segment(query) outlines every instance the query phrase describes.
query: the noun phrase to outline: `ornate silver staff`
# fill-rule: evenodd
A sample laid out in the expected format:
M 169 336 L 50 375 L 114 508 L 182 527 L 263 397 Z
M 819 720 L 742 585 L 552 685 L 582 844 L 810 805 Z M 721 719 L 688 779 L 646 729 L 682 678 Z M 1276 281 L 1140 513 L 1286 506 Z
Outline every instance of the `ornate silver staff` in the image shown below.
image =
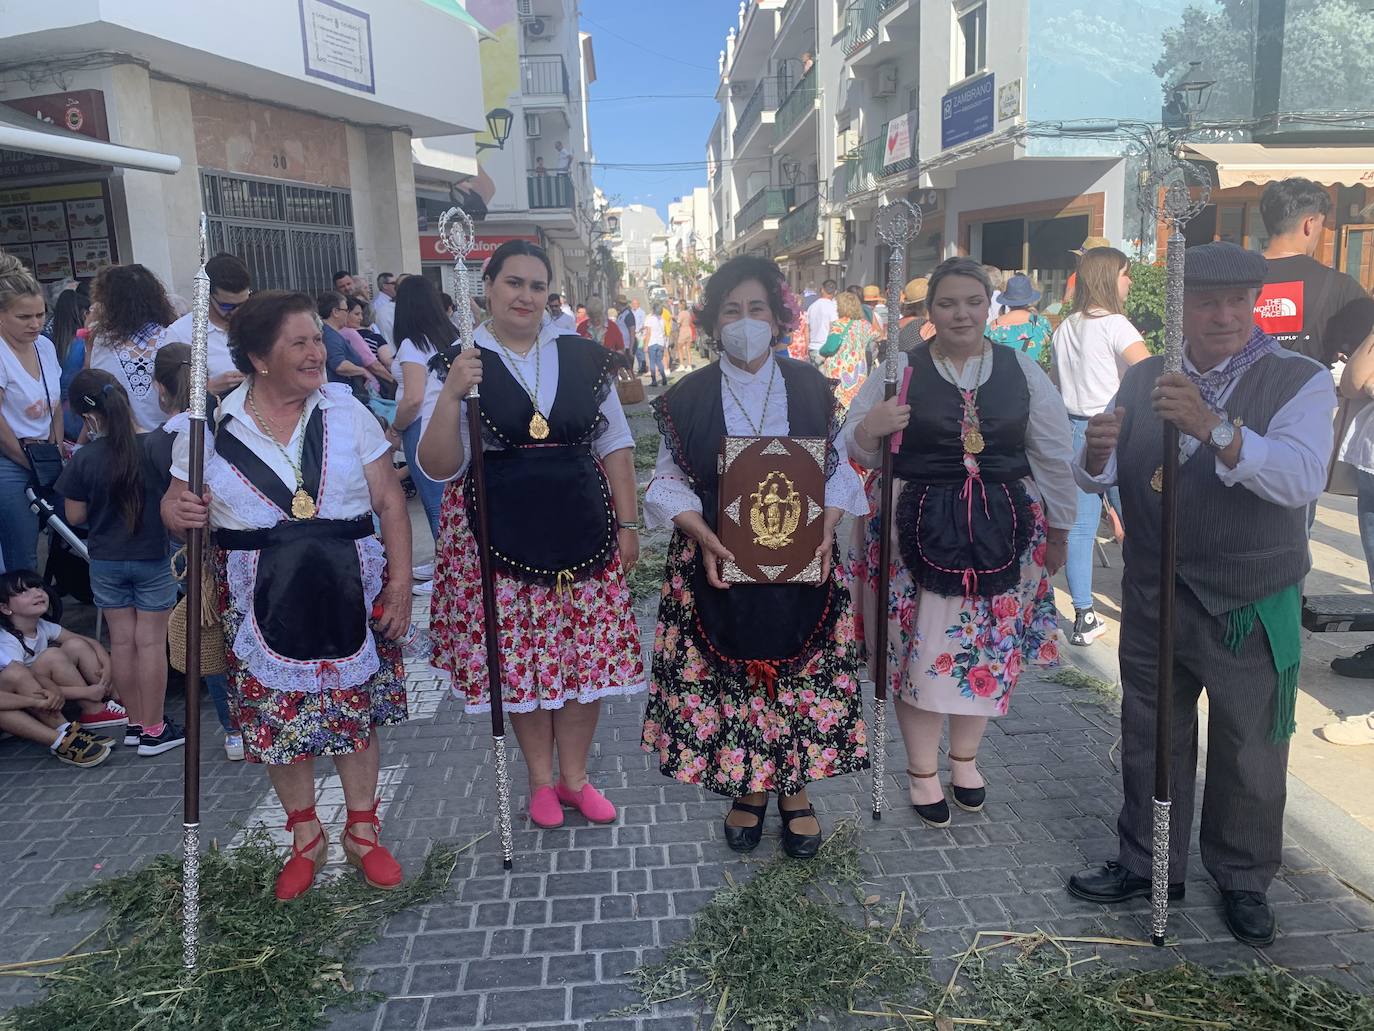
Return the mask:
M 469 432 L 469 475 L 473 477 L 476 517 L 473 529 L 479 554 L 489 693 L 498 798 L 499 831 L 504 867 L 509 870 L 513 864 L 513 847 L 511 793 L 504 725 L 499 627 L 489 535 L 489 526 L 478 386 L 474 385 L 465 397 Z M 466 260 L 475 243 L 473 224 L 467 213 L 456 207 L 445 212 L 440 221 L 440 235 L 455 261 L 459 326 L 458 348 L 476 347 L 471 302 L 471 287 Z
M 874 636 L 874 706 L 872 742 L 872 816 L 877 821 L 886 805 L 884 789 L 886 760 L 886 708 L 888 688 L 888 618 L 893 507 L 893 462 L 889 435 L 880 439 L 879 563 Z M 881 207 L 877 215 L 877 232 L 889 247 L 886 334 L 884 349 L 884 401 L 894 397 L 897 389 L 901 294 L 905 280 L 907 244 L 920 232 L 922 213 L 905 199 Z
M 199 876 L 199 810 L 202 595 L 205 529 L 192 529 L 187 532 L 185 718 L 183 828 L 183 966 L 188 973 L 195 970 L 198 960 Z M 204 444 L 207 398 L 210 283 L 206 268 L 208 246 L 206 215 L 202 212 L 200 219 L 200 261 L 193 287 L 189 412 L 189 437 L 190 445 L 188 489 L 198 497 L 203 494 Z
M 1179 428 L 1166 420 L 1164 424 L 1162 463 L 1152 482 L 1161 492 L 1160 585 L 1155 744 L 1155 785 L 1153 801 L 1151 886 L 1151 941 L 1156 946 L 1164 946 L 1167 931 L 1171 803 L 1170 764 L 1172 751 L 1173 680 L 1177 515 L 1177 477 L 1179 465 Z M 1165 373 L 1182 371 L 1183 347 L 1182 307 L 1184 295 L 1185 247 L 1184 226 L 1209 204 L 1210 186 L 1192 165 L 1172 155 L 1150 178 L 1139 200 L 1145 211 L 1170 228 L 1166 254 Z

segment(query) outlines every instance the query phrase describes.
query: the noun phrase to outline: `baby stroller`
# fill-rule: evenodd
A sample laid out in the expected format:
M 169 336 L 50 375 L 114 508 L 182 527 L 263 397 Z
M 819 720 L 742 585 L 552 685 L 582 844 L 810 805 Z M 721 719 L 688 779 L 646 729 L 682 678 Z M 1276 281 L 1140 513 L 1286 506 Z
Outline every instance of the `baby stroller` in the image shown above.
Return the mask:
M 84 604 L 94 604 L 90 582 L 88 550 L 85 541 L 86 531 L 69 526 L 58 509 L 60 498 L 54 488 L 62 467 L 61 453 L 56 445 L 29 446 L 29 454 L 32 473 L 26 494 L 30 509 L 39 518 L 40 528 L 48 531 L 49 546 L 43 576 L 60 619 L 62 597 L 68 596 Z M 97 615 L 97 634 L 100 619 Z

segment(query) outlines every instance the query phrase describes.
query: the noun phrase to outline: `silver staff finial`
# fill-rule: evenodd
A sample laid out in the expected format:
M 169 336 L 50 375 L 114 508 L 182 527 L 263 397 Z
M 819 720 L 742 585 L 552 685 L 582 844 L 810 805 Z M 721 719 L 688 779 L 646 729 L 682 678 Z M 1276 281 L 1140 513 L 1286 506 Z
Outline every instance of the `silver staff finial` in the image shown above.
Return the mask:
M 199 226 L 199 266 L 193 281 L 192 314 L 192 330 L 189 396 L 189 418 L 202 421 L 206 418 L 208 370 L 208 346 L 210 283 L 206 267 L 208 256 L 208 222 L 206 216 L 202 211 Z

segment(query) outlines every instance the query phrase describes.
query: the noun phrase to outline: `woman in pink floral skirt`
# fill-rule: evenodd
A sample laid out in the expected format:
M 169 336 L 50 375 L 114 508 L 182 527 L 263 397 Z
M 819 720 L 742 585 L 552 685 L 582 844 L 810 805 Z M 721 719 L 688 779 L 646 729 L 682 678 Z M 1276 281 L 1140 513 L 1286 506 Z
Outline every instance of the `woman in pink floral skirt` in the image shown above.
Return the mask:
M 938 777 L 938 746 L 948 717 L 951 790 L 956 806 L 972 813 L 981 810 L 987 793 L 975 760 L 989 718 L 1007 714 L 1012 692 L 1026 668 L 1057 664 L 1057 618 L 1050 578 L 1064 563 L 1068 530 L 1077 514 L 1077 495 L 1071 468 L 1071 432 L 1063 402 L 1045 373 L 1024 353 L 992 344 L 984 335 L 991 288 L 981 265 L 958 257 L 942 264 L 930 277 L 928 307 L 937 335 L 900 356 L 901 389 L 895 398 L 884 402 L 882 376 L 871 377 L 855 400 L 846 429 L 849 454 L 867 468 L 879 466 L 879 438 L 894 432 L 894 512 L 887 674 L 908 755 L 911 804 L 928 826 L 948 826 L 951 813 Z M 879 540 L 876 510 L 855 532 L 862 543 L 854 560 L 854 587 L 874 670 L 879 668 L 871 651 Z
M 616 807 L 588 781 L 587 761 L 604 697 L 645 691 L 645 671 L 626 576 L 639 555 L 631 433 L 615 392 L 613 354 L 589 339 L 560 333 L 544 316 L 552 271 L 546 253 L 525 241 L 509 241 L 493 254 L 484 273 L 490 319 L 475 332 L 477 346 L 454 358 L 441 391 L 427 412 L 416 458 L 426 474 L 439 482 L 458 480 L 446 490 L 440 516 L 431 617 L 434 664 L 452 675 L 453 689 L 470 714 L 490 709 L 478 554 L 472 528 L 473 484 L 465 475 L 469 442 L 464 398 L 472 384 L 480 381 L 487 494 L 500 635 L 504 704 L 529 771 L 529 817 L 541 828 L 561 826 L 567 805 L 598 824 L 615 820 Z

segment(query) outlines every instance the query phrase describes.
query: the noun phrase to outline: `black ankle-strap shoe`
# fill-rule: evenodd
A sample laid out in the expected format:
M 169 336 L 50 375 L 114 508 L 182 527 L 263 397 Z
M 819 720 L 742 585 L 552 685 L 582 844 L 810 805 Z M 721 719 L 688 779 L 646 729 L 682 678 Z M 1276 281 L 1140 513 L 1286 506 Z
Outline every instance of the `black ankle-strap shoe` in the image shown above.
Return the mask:
M 733 826 L 728 823 L 728 815 L 724 827 L 726 844 L 735 852 L 751 852 L 760 844 L 763 831 L 763 821 L 767 811 L 767 797 L 762 806 L 743 802 L 737 799 L 732 802 L 731 809 L 753 814 L 757 819 L 755 824 L 745 827 Z
M 788 810 L 783 808 L 780 799 L 778 808 L 782 821 L 782 846 L 785 853 L 792 858 L 805 859 L 813 858 L 819 849 L 823 839 L 822 833 L 800 834 L 791 830 L 791 821 L 798 819 L 815 816 L 814 809 L 810 806 L 797 810 Z
M 912 808 L 926 825 L 935 829 L 942 829 L 949 826 L 951 822 L 950 808 L 946 799 L 943 795 L 937 802 L 924 804 L 912 803 Z M 920 779 L 930 779 L 938 776 L 938 772 L 926 773 L 916 773 L 908 768 L 907 773 L 910 777 Z

